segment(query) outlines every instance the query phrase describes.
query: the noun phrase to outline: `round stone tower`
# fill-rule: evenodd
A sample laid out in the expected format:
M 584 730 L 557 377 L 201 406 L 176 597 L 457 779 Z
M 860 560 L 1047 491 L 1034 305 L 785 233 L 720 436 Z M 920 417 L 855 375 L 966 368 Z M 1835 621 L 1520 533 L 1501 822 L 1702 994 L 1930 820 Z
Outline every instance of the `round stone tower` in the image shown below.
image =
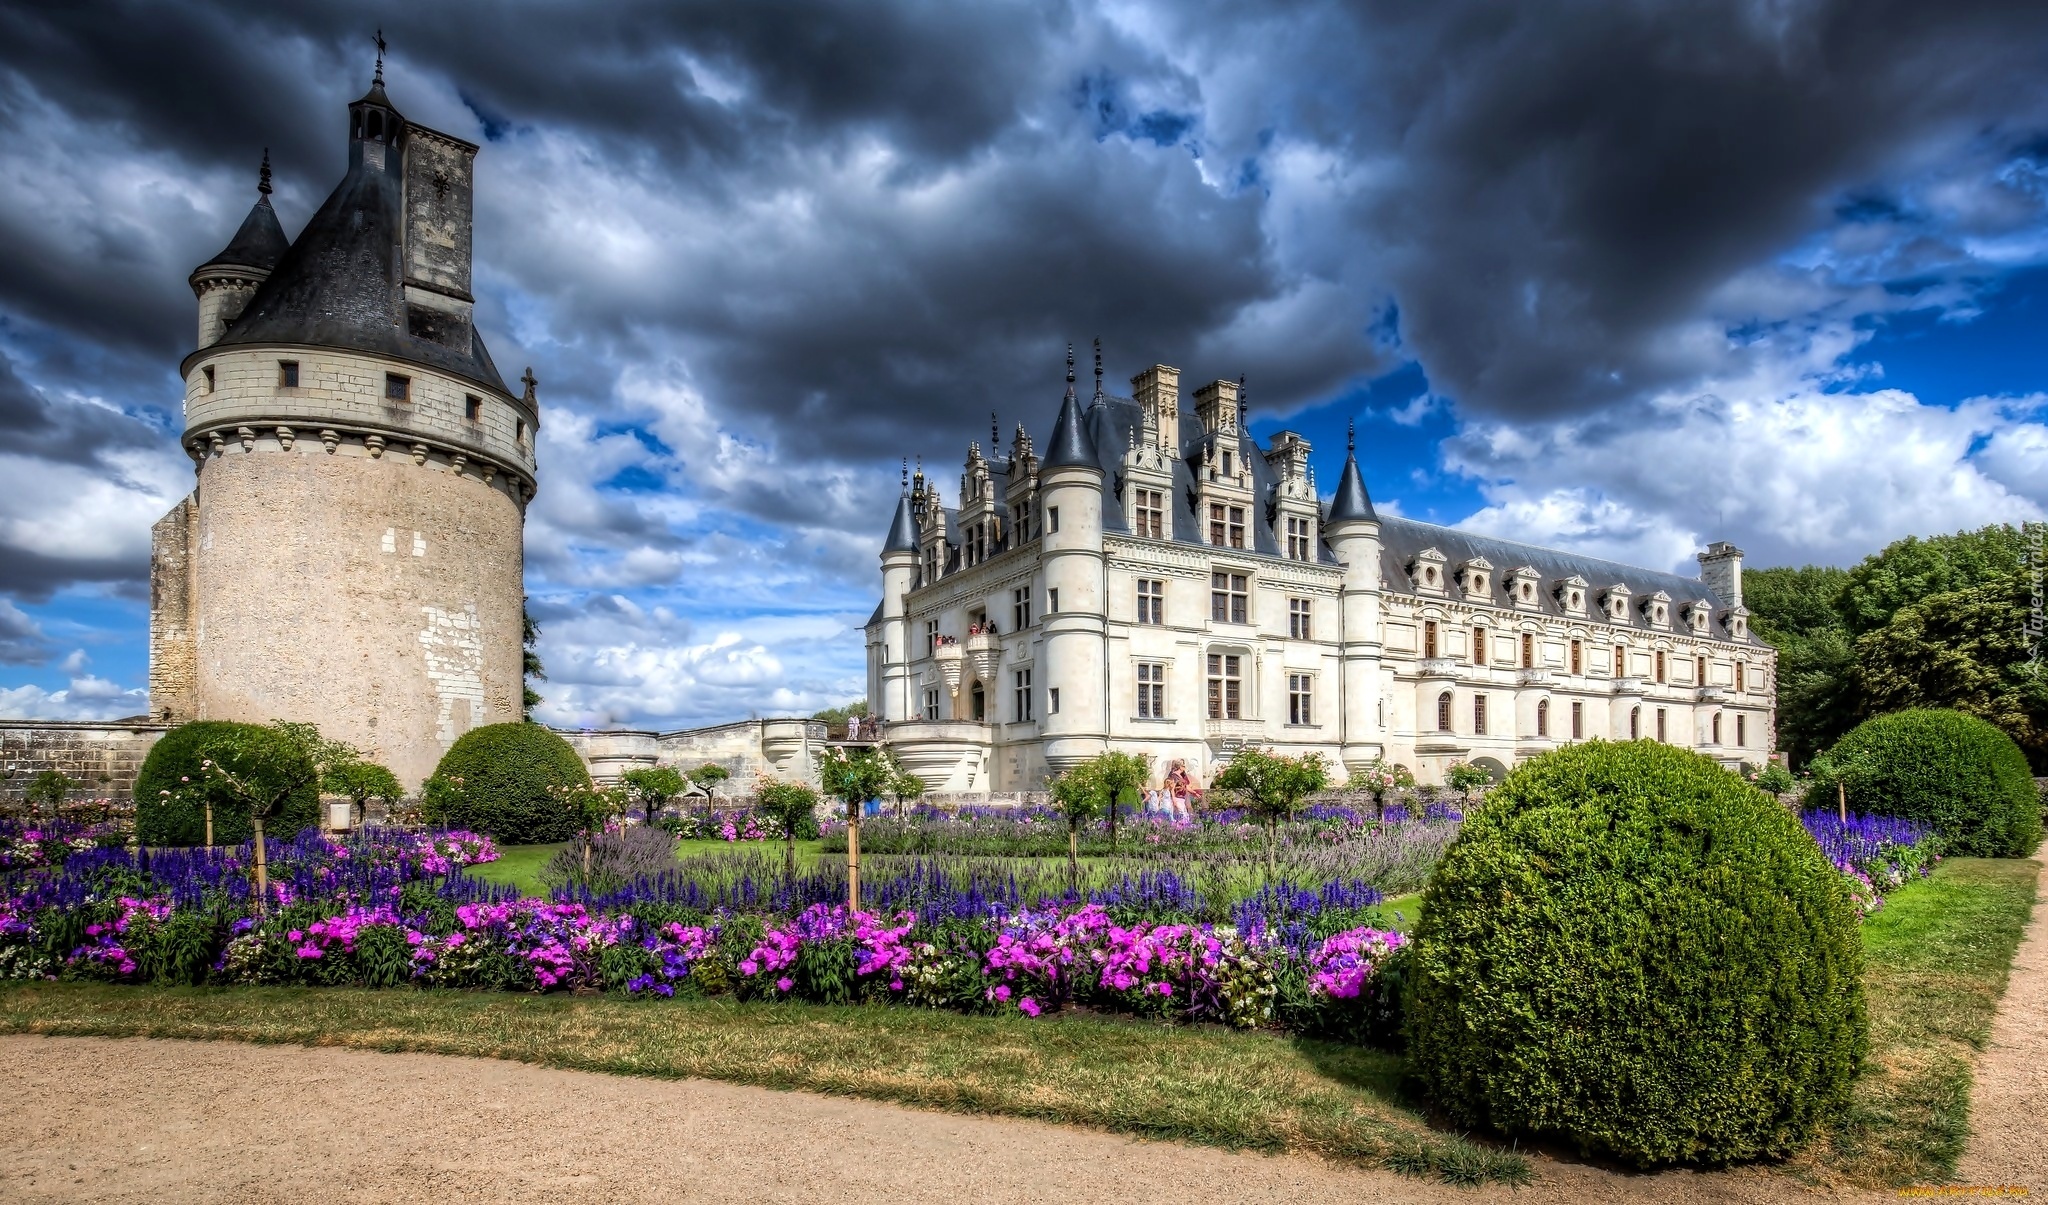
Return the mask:
M 523 516 L 535 489 L 534 442 L 540 420 L 530 371 L 521 396 L 507 390 L 471 320 L 470 251 L 474 144 L 406 122 L 384 94 L 381 66 L 369 93 L 350 106 L 348 174 L 288 247 L 264 196 L 229 248 L 193 274 L 202 345 L 185 360 L 185 447 L 198 466 L 196 490 L 156 526 L 152 576 L 152 710 L 165 719 L 302 720 L 368 751 L 414 790 L 457 736 L 473 726 L 520 719 L 522 699 Z

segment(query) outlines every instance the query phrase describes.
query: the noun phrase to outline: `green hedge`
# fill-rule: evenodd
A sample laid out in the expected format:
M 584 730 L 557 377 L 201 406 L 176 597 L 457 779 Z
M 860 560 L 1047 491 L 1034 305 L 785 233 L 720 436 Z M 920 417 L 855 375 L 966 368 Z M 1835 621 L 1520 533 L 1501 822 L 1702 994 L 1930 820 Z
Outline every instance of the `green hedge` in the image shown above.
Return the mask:
M 1568 1143 L 1641 1166 L 1680 1162 L 1713 1163 L 1788 1154 L 1842 1107 L 1868 1045 L 1859 934 L 1842 878 L 1787 809 L 1705 757 L 1655 742 L 1592 742 L 1547 753 L 1515 770 L 1470 817 L 1425 888 L 1407 1019 L 1413 1068 L 1437 1105 L 1455 1124 Z
M 1933 826 L 1942 836 L 1944 852 L 1957 855 L 2025 857 L 2042 838 L 2041 800 L 2023 751 L 2003 730 L 1981 719 L 1954 710 L 1914 709 L 1875 717 L 1861 724 L 1815 762 L 1809 806 L 1833 808 L 1838 804 L 1837 784 L 1844 788 L 1849 810 L 1914 819 Z
M 478 727 L 460 737 L 442 758 L 424 796 L 423 807 L 429 823 L 487 833 L 502 844 L 536 844 L 568 840 L 577 830 L 577 816 L 552 793 L 552 788 L 590 785 L 583 761 L 563 738 L 537 723 L 513 722 Z
M 134 789 L 137 838 L 142 844 L 157 846 L 196 846 L 205 842 L 204 794 L 207 781 L 201 766 L 207 744 L 232 733 L 263 729 L 262 725 L 215 721 L 194 721 L 169 731 L 153 745 L 138 773 Z M 279 815 L 265 822 L 267 835 L 286 839 L 319 822 L 318 786 L 309 786 L 291 797 Z M 214 836 L 216 844 L 233 845 L 250 839 L 254 831 L 247 811 L 228 801 L 214 787 Z M 172 791 L 168 800 L 161 792 Z

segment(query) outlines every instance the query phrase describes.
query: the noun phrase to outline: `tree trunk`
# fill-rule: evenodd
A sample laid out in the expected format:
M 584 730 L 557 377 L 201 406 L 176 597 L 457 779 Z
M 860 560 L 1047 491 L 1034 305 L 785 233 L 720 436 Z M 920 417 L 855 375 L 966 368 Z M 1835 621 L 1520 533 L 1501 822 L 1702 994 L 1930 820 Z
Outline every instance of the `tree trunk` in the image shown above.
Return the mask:
M 1121 791 L 1113 791 L 1110 795 L 1108 820 L 1109 834 L 1112 856 L 1117 852 L 1117 825 L 1118 797 Z
M 794 825 L 785 825 L 785 839 L 786 849 L 785 868 L 787 876 L 793 884 L 796 875 L 796 856 L 794 846 Z
M 581 852 L 582 873 L 585 887 L 589 885 L 592 868 L 592 842 L 590 834 L 586 831 L 580 837 L 582 847 Z
M 1069 866 L 1069 884 L 1071 893 L 1078 893 L 1078 821 L 1070 821 Z
M 848 804 L 848 913 L 858 912 L 860 904 L 859 871 L 859 804 Z
M 1267 858 L 1267 882 L 1271 882 L 1275 874 L 1276 866 L 1276 831 L 1277 823 L 1276 818 L 1269 816 L 1267 820 Z
M 259 916 L 267 916 L 268 899 L 267 860 L 263 817 L 259 815 L 252 815 L 254 858 L 257 894 L 257 910 Z

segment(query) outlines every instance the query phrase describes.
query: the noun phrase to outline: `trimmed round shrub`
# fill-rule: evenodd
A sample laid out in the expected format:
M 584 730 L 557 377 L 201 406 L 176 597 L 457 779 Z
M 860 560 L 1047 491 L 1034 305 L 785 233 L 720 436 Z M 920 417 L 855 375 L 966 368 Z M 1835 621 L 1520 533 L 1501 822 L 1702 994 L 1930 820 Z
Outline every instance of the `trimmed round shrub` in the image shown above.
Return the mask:
M 1838 805 L 1837 783 L 1846 790 L 1847 807 L 1855 812 L 1908 818 L 1930 825 L 1942 836 L 1944 853 L 1972 856 L 2025 857 L 2042 838 L 2041 802 L 2024 753 L 2006 732 L 1977 717 L 1946 709 L 1913 709 L 1875 717 L 1860 724 L 1814 764 L 1815 781 L 1808 798 L 1809 806 L 1833 809 Z
M 459 737 L 440 761 L 424 795 L 423 808 L 428 823 L 486 833 L 502 844 L 535 844 L 565 841 L 578 831 L 578 815 L 553 792 L 558 788 L 589 786 L 590 781 L 583 762 L 566 740 L 538 723 L 510 722 L 476 728 Z
M 1868 1045 L 1860 937 L 1844 880 L 1788 810 L 1706 757 L 1655 742 L 1592 742 L 1543 754 L 1512 772 L 1467 820 L 1426 887 L 1409 976 L 1408 1028 L 1412 1065 L 1434 1101 L 1454 1123 L 1520 1137 L 1556 1140 L 1637 1165 L 1721 1162 L 1786 1155 L 1843 1107 Z
M 217 721 L 194 721 L 170 730 L 153 745 L 139 770 L 134 789 L 137 837 L 141 844 L 160 846 L 198 846 L 205 840 L 205 798 L 212 794 L 215 844 L 232 845 L 249 840 L 254 834 L 249 813 L 209 782 L 201 765 L 207 744 L 227 735 L 263 729 L 262 725 Z M 286 839 L 319 822 L 319 795 L 316 783 L 292 795 L 279 815 L 266 819 L 266 835 Z

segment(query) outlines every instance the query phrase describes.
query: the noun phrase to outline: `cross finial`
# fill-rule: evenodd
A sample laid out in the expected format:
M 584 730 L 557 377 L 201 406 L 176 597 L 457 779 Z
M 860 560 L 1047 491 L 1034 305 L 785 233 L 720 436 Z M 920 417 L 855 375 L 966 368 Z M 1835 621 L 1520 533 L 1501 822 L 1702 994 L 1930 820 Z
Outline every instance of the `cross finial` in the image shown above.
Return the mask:
M 534 402 L 536 398 L 537 379 L 534 374 L 532 369 L 529 365 L 520 379 L 524 386 L 524 399 L 529 402 Z
M 259 193 L 265 196 L 272 194 L 272 173 L 267 146 L 263 152 L 262 160 L 259 174 Z
M 902 461 L 901 482 L 903 492 L 906 496 L 909 491 L 909 461 L 906 456 Z
M 1101 344 L 1101 340 L 1099 336 L 1093 339 L 1095 384 L 1094 399 L 1099 402 L 1103 396 L 1103 366 Z
M 1347 454 L 1351 453 L 1355 451 L 1355 419 L 1347 420 Z
M 1238 382 L 1239 386 L 1239 402 L 1238 407 L 1240 424 L 1242 428 L 1248 415 L 1248 395 L 1245 387 L 1246 381 L 1245 374 L 1241 374 Z
M 378 83 L 383 83 L 382 69 L 384 56 L 387 50 L 387 45 L 380 28 L 375 32 L 374 40 L 377 50 L 374 80 Z
M 1066 399 L 1073 399 L 1075 392 L 1074 388 L 1075 378 L 1074 366 L 1075 362 L 1073 345 L 1070 341 L 1067 345 L 1066 368 Z
M 998 448 L 1000 440 L 998 415 L 993 409 L 990 414 L 991 424 L 991 437 L 990 446 L 992 453 Z

